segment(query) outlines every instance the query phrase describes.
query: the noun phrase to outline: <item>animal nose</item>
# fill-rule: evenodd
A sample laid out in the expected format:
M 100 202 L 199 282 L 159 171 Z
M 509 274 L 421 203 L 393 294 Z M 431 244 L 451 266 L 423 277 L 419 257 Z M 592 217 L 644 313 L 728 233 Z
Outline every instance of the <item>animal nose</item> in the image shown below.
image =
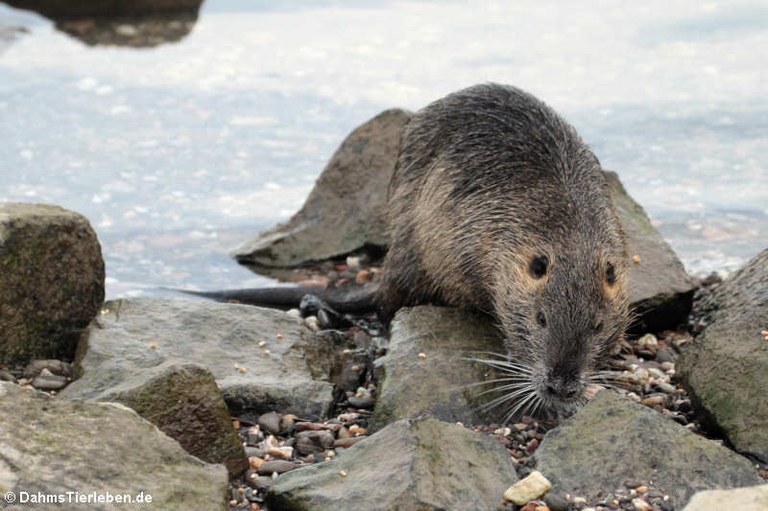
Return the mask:
M 545 386 L 546 391 L 551 395 L 565 399 L 571 399 L 576 397 L 578 393 L 578 389 L 574 386 L 563 383 L 559 384 L 551 383 L 547 383 Z

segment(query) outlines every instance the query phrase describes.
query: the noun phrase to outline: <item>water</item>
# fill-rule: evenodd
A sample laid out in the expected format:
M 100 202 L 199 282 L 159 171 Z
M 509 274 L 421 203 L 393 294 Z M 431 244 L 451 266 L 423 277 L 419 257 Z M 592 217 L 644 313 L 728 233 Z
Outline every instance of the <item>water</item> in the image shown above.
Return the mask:
M 52 202 L 87 215 L 100 236 L 107 266 L 107 292 L 110 297 L 154 294 L 159 286 L 221 288 L 262 285 L 268 281 L 238 266 L 228 255 L 229 250 L 298 210 L 332 152 L 351 130 L 383 109 L 398 106 L 414 110 L 447 93 L 478 82 L 493 81 L 518 85 L 544 99 L 574 124 L 607 168 L 618 171 L 629 192 L 645 209 L 693 274 L 733 270 L 768 245 L 768 114 L 765 64 L 768 60 L 768 6 L 763 2 L 581 2 L 577 8 L 566 2 L 319 2 L 315 1 L 271 2 L 206 0 L 191 32 L 179 42 L 148 48 L 89 46 L 59 31 L 44 17 L 0 5 L 0 201 Z

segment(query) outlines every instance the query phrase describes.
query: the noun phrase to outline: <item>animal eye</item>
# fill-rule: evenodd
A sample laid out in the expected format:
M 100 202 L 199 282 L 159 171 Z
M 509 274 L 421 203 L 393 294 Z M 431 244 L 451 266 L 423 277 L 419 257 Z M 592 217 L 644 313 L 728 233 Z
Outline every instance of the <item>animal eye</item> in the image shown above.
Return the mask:
M 549 263 L 548 257 L 544 255 L 540 255 L 532 259 L 529 268 L 531 273 L 534 278 L 539 279 L 546 275 Z
M 601 332 L 603 329 L 604 325 L 605 324 L 601 321 L 594 326 L 594 332 L 597 333 Z
M 608 284 L 614 284 L 616 280 L 616 276 L 615 269 L 612 263 L 608 262 L 606 266 L 606 270 L 605 277 Z
M 537 314 L 536 318 L 538 323 L 542 328 L 546 327 L 547 323 L 545 316 L 543 312 L 539 311 Z

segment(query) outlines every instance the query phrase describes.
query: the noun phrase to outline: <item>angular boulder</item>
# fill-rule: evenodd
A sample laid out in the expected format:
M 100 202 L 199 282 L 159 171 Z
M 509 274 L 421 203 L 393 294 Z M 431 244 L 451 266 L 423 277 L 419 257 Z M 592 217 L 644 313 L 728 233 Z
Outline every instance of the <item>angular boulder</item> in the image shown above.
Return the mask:
M 658 231 L 651 223 L 643 208 L 628 195 L 615 172 L 605 172 L 611 198 L 627 236 L 629 257 L 636 260 L 630 263 L 629 280 L 629 292 L 631 308 L 638 315 L 633 328 L 642 333 L 672 329 L 686 322 L 692 303 L 694 285 L 680 260 Z
M 720 286 L 709 296 L 703 308 L 709 311 L 710 321 L 707 327 L 683 353 L 678 362 L 678 370 L 706 425 L 723 433 L 737 450 L 755 457 L 764 463 L 768 463 L 768 368 L 768 337 L 760 333 L 768 329 L 768 248 Z
M 488 353 L 505 353 L 501 335 L 488 317 L 452 308 L 427 306 L 400 309 L 393 320 L 390 331 L 390 342 L 388 354 L 376 362 L 383 367 L 384 377 L 380 384 L 374 419 L 375 427 L 380 428 L 394 421 L 429 414 L 443 421 L 475 424 L 498 421 L 507 409 L 501 407 L 484 412 L 481 405 L 499 394 L 482 394 L 492 386 L 478 383 L 492 379 L 495 374 L 488 366 L 467 359 L 489 357 Z
M 32 358 L 73 358 L 80 335 L 97 313 L 104 299 L 104 264 L 98 239 L 87 219 L 80 214 L 55 206 L 38 204 L 0 203 L 0 362 L 10 363 L 27 361 Z
M 608 391 L 603 391 L 573 417 L 548 433 L 534 455 L 531 464 L 553 483 L 552 492 L 561 495 L 568 494 L 595 499 L 614 489 L 623 487 L 627 480 L 646 482 L 652 481 L 657 489 L 669 495 L 675 508 L 681 508 L 698 490 L 733 488 L 759 484 L 762 480 L 749 461 L 715 442 L 697 435 L 655 411 L 632 402 Z
M 277 226 L 237 249 L 234 255 L 239 262 L 257 267 L 289 267 L 313 260 L 323 260 L 350 253 L 366 246 L 383 247 L 387 244 L 384 221 L 384 209 L 386 205 L 388 186 L 399 151 L 402 129 L 410 118 L 410 113 L 399 109 L 391 109 L 383 112 L 354 130 L 339 147 L 323 171 L 301 210 L 286 223 Z
M 278 477 L 266 496 L 269 508 L 287 511 L 358 509 L 389 509 L 401 511 L 455 510 L 495 511 L 501 503 L 504 490 L 517 480 L 514 464 L 502 444 L 458 425 L 444 423 L 429 417 L 398 421 L 345 451 L 332 461 L 297 469 Z
M 108 390 L 99 397 L 103 401 L 116 401 L 132 408 L 141 416 L 151 422 L 167 435 L 175 439 L 190 453 L 207 462 L 224 464 L 230 473 L 236 475 L 245 471 L 248 465 L 244 449 L 233 427 L 229 412 L 212 374 L 202 366 L 194 364 L 181 364 L 171 361 L 150 369 Z
M 146 506 L 152 509 L 196 509 L 227 510 L 228 475 L 224 467 L 205 463 L 187 453 L 179 444 L 128 408 L 117 404 L 64 401 L 10 383 L 0 382 L 0 476 L 0 492 L 9 504 L 2 509 L 18 511 L 32 509 L 48 511 L 81 507 L 91 509 L 115 509 L 115 504 L 84 504 L 76 501 L 48 504 L 32 501 L 38 495 L 60 495 L 67 499 L 67 492 L 76 492 L 85 497 L 94 492 L 104 497 L 128 494 L 132 499 L 143 498 Z M 8 501 L 8 492 L 12 493 L 14 502 Z
M 236 304 L 219 304 L 197 301 L 157 299 L 126 299 L 108 302 L 79 347 L 76 367 L 79 378 L 62 391 L 61 396 L 71 399 L 89 399 L 108 400 L 125 388 L 150 388 L 160 365 L 173 363 L 191 363 L 205 367 L 212 373 L 229 408 L 236 413 L 246 409 L 261 413 L 276 409 L 310 418 L 318 418 L 326 414 L 332 400 L 332 385 L 312 373 L 304 354 L 310 333 L 301 320 L 280 311 Z

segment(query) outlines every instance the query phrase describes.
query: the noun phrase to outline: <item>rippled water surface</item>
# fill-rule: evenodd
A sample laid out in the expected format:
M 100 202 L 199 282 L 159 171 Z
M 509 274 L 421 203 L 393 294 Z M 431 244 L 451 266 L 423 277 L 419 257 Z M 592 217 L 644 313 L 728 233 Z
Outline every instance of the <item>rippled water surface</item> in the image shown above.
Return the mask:
M 351 129 L 392 105 L 414 110 L 447 93 L 478 82 L 495 81 L 517 85 L 543 98 L 572 122 L 594 149 L 605 167 L 618 171 L 630 193 L 641 203 L 692 273 L 733 269 L 768 245 L 768 99 L 766 67 L 768 60 L 768 9 L 764 2 L 580 2 L 577 8 L 569 2 L 350 2 L 206 0 L 190 32 L 179 41 L 148 48 L 89 45 L 56 29 L 45 17 L 0 5 L 0 201 L 51 202 L 86 214 L 100 235 L 107 264 L 109 296 L 153 293 L 158 286 L 221 288 L 260 285 L 267 281 L 236 265 L 227 251 L 298 210 L 330 155 Z M 134 29 L 128 22 L 118 30 L 130 35 Z

